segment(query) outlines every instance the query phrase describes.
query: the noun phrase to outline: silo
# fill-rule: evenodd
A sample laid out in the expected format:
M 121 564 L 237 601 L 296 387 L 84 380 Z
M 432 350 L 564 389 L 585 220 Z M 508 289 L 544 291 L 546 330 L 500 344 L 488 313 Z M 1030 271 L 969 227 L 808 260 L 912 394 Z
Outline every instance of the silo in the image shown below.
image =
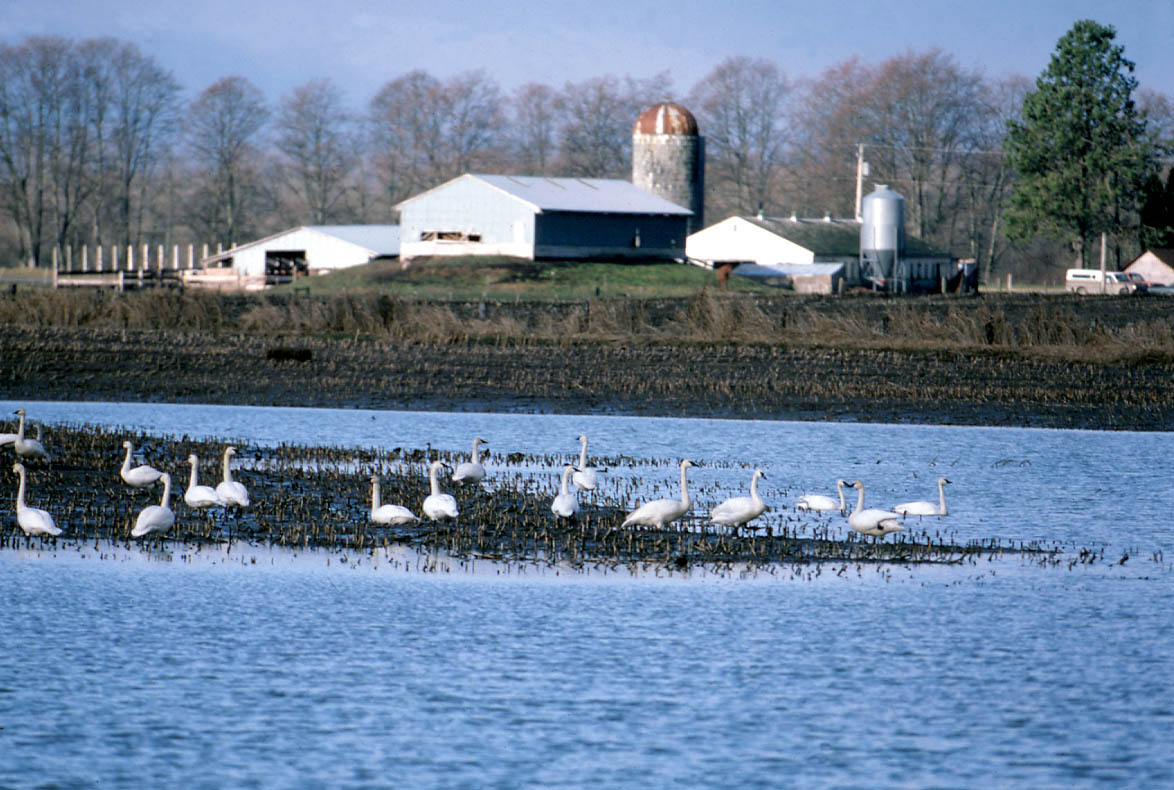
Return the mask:
M 863 198 L 860 246 L 861 276 L 878 288 L 894 290 L 908 290 L 908 284 L 902 264 L 905 245 L 904 216 L 904 198 L 886 185 L 878 184 L 875 190 Z
M 699 136 L 697 123 L 694 117 L 686 108 L 671 102 L 663 102 L 645 109 L 636 120 L 633 130 L 633 184 L 694 212 L 688 222 L 687 232 L 692 233 L 703 228 L 704 158 L 704 139 Z

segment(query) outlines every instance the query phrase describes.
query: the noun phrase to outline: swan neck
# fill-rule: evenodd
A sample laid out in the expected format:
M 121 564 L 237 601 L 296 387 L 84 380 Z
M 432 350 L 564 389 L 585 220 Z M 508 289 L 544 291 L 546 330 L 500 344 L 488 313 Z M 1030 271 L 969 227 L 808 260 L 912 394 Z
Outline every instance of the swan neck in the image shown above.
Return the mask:
M 196 487 L 198 483 L 197 467 L 198 463 L 195 458 L 188 460 L 191 466 L 190 479 L 190 487 Z
M 169 505 L 169 501 L 171 492 L 171 479 L 169 473 L 162 476 L 164 485 L 161 501 L 161 506 L 166 509 Z
M 844 492 L 844 482 L 841 480 L 837 480 L 837 488 L 841 513 L 846 509 L 846 504 Z
M 865 493 L 862 484 L 859 488 L 857 502 L 855 509 L 853 512 L 854 513 L 860 512 L 864 507 L 864 503 Z
M 688 508 L 690 504 L 689 494 L 687 484 L 687 467 L 682 465 L 681 472 L 681 487 L 682 495 L 681 502 L 684 507 Z
M 16 506 L 18 510 L 25 509 L 26 474 L 24 468 L 18 468 L 18 475 L 19 479 Z
M 473 443 L 471 457 L 472 463 L 477 464 L 479 461 L 479 446 L 480 442 L 479 439 L 475 439 Z
M 944 491 L 944 483 L 940 480 L 938 484 L 939 490 L 939 515 L 947 515 L 947 509 Z
M 756 473 L 752 478 L 750 490 L 752 500 L 757 504 L 761 502 L 761 499 L 758 493 L 758 485 L 759 477 Z
M 581 446 L 580 461 L 579 465 L 580 469 L 586 469 L 587 457 L 588 441 L 585 436 L 581 441 Z
M 232 482 L 232 477 L 230 467 L 230 455 L 226 452 L 223 459 L 223 478 L 224 482 Z
M 569 467 L 565 467 L 562 474 L 561 485 L 561 495 L 569 495 L 568 485 L 570 476 L 573 470 Z
M 132 454 L 132 448 L 129 444 L 126 448 L 126 455 L 123 464 L 122 469 L 124 472 L 129 471 L 131 466 Z
M 440 493 L 437 475 L 437 467 L 433 466 L 430 470 L 430 488 L 432 496 L 436 496 Z
M 380 506 L 380 485 L 378 479 L 372 480 L 372 510 L 378 510 Z
M 17 441 L 23 443 L 24 438 L 25 434 L 25 415 L 21 414 L 19 417 L 19 422 L 17 436 Z

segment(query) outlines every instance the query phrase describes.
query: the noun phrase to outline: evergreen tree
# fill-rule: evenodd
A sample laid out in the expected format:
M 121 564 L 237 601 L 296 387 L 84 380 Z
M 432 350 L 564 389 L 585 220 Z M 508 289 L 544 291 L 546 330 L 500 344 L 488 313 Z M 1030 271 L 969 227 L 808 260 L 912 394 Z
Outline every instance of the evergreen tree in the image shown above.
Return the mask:
M 1142 249 L 1155 249 L 1174 248 L 1174 169 L 1171 169 L 1164 186 L 1157 174 L 1152 175 L 1147 182 L 1144 201 L 1140 210 L 1140 228 L 1139 239 Z
M 1024 101 L 1021 118 L 1009 122 L 1005 148 L 1009 162 L 1018 175 L 1008 206 L 1008 235 L 1015 240 L 1028 240 L 1038 233 L 1071 241 L 1078 251 L 1082 264 L 1086 264 L 1096 236 L 1103 232 L 1118 234 L 1137 225 L 1137 213 L 1143 199 L 1146 181 L 1157 169 L 1156 144 L 1147 132 L 1144 116 L 1135 109 L 1132 95 L 1138 83 L 1132 75 L 1134 64 L 1123 56 L 1123 47 L 1113 43 L 1116 29 L 1083 19 L 1061 38 L 1049 64 Z

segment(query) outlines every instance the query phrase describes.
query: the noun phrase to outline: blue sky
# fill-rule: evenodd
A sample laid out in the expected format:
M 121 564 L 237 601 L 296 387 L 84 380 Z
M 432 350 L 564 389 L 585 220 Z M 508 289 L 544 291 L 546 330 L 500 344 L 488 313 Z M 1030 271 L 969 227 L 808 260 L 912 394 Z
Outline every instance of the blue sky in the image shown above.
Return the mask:
M 792 78 L 811 77 L 854 54 L 871 63 L 902 52 L 941 48 L 964 66 L 978 68 L 995 77 L 1016 73 L 1035 78 L 1046 65 L 1058 39 L 1079 18 L 1115 25 L 1141 85 L 1174 96 L 1174 0 L 1026 0 L 861 2 L 857 0 L 778 0 L 646 2 L 642 0 L 596 0 L 575 2 L 519 0 L 431 0 L 372 2 L 349 0 L 41 0 L 0 0 L 0 40 L 11 44 L 40 33 L 78 39 L 105 35 L 132 42 L 172 71 L 192 96 L 223 76 L 237 74 L 252 80 L 272 101 L 311 79 L 327 77 L 343 88 L 354 105 L 364 105 L 385 82 L 417 67 L 443 79 L 470 69 L 482 69 L 508 92 L 529 80 L 557 86 L 607 74 L 643 78 L 668 70 L 678 93 L 683 94 L 727 56 L 742 55 L 772 59 Z

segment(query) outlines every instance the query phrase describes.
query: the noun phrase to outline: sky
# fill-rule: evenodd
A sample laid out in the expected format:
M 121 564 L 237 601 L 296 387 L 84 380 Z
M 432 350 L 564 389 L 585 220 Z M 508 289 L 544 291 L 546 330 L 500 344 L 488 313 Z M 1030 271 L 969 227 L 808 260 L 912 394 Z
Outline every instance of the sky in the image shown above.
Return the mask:
M 1174 0 L 904 0 L 886 3 L 875 0 L 681 0 L 674 2 L 635 0 L 546 0 L 385 0 L 379 3 L 349 0 L 0 0 L 0 43 L 17 44 L 30 35 L 55 35 L 77 40 L 105 36 L 132 43 L 174 74 L 190 99 L 222 77 L 239 74 L 257 85 L 272 102 L 314 79 L 329 78 L 356 108 L 364 106 L 386 82 L 418 68 L 442 79 L 480 68 L 507 93 L 530 81 L 556 86 L 608 75 L 646 78 L 668 70 L 676 94 L 683 95 L 726 58 L 739 55 L 772 60 L 791 79 L 815 78 L 827 68 L 857 54 L 867 64 L 893 55 L 939 48 L 963 67 L 979 69 L 993 78 L 1020 74 L 1034 79 L 1046 67 L 1058 39 L 1080 18 L 1113 25 L 1141 86 L 1174 96 Z

